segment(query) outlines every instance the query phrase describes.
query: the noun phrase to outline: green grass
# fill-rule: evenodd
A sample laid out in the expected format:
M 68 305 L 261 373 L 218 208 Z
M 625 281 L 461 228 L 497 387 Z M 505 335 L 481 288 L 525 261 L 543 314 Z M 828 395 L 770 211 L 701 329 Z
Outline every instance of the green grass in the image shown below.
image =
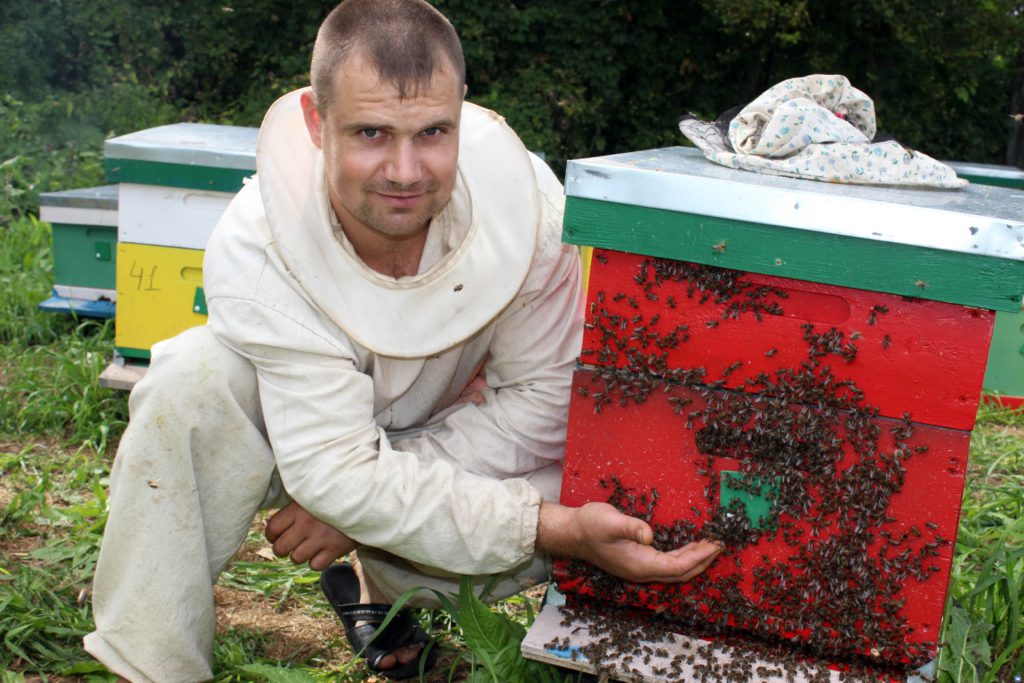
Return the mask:
M 105 480 L 108 470 L 105 457 L 90 449 L 65 450 L 48 442 L 0 452 L 0 466 L 7 488 L 17 491 L 0 511 L 0 536 L 17 541 L 0 552 L 0 653 L 0 666 L 9 667 L 17 661 L 22 669 L 54 674 L 68 671 L 84 660 L 79 639 L 91 629 L 92 618 L 87 598 L 105 517 Z
M 944 648 L 940 662 L 940 680 L 973 682 L 1010 681 L 1013 674 L 1024 673 L 1024 513 L 1024 412 L 1013 412 L 983 406 L 979 413 L 979 425 L 972 438 L 970 466 L 966 484 L 944 627 Z

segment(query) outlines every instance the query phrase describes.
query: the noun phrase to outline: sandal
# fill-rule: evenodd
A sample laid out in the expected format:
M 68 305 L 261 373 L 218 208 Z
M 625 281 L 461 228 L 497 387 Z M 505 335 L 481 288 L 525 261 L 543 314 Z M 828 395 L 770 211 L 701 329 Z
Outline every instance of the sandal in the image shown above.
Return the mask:
M 359 604 L 360 584 L 353 567 L 347 563 L 335 563 L 321 573 L 320 586 L 331 606 L 342 621 L 348 641 L 357 655 L 363 657 L 369 669 L 374 673 L 397 681 L 420 676 L 420 659 L 423 659 L 423 673 L 430 670 L 437 656 L 437 650 L 433 641 L 407 609 L 398 611 L 382 632 L 376 638 L 372 637 L 391 609 L 391 604 Z M 401 647 L 422 643 L 423 647 L 419 657 L 404 664 L 400 663 L 389 669 L 379 668 L 379 661 Z

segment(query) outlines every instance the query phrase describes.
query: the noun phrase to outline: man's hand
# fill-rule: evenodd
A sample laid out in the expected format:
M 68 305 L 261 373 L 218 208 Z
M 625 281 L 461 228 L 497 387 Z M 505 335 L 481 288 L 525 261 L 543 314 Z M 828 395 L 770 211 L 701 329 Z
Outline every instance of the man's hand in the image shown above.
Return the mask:
M 275 555 L 279 557 L 289 556 L 294 563 L 299 564 L 307 561 L 312 569 L 319 571 L 326 569 L 333 561 L 355 549 L 357 545 L 344 534 L 312 516 L 293 500 L 286 506 L 271 516 L 267 523 L 265 535 L 272 544 Z
M 676 583 L 687 581 L 705 570 L 722 550 L 718 545 L 709 541 L 692 542 L 676 550 L 662 552 L 653 548 L 653 530 L 642 520 L 625 515 L 607 503 L 589 503 L 577 509 L 545 502 L 541 506 L 536 545 L 538 549 L 557 557 L 569 557 L 585 560 L 613 575 L 628 581 Z

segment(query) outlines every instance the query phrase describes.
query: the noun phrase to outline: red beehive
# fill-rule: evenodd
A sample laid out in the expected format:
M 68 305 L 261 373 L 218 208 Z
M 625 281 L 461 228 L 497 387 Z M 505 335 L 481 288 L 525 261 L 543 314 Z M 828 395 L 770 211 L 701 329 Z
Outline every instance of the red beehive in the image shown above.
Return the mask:
M 566 240 L 615 250 L 595 250 L 590 276 L 587 325 L 571 406 L 562 502 L 571 506 L 602 499 L 651 522 L 663 550 L 706 536 L 724 539 L 728 550 L 704 576 L 682 586 L 625 584 L 581 563 L 556 562 L 558 585 L 574 601 L 606 600 L 649 609 L 706 633 L 738 633 L 799 642 L 823 658 L 859 656 L 890 665 L 917 665 L 933 656 L 941 623 L 969 446 L 995 310 L 1019 307 L 1024 285 L 1024 226 L 991 199 L 993 188 L 959 194 L 844 187 L 730 171 L 676 148 L 571 163 L 567 173 Z

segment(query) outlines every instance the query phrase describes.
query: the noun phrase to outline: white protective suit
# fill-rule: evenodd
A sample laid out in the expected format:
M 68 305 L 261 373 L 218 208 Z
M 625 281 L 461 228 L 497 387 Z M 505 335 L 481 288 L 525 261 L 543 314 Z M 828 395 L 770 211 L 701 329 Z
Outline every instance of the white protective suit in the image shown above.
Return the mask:
M 497 114 L 466 103 L 462 111 L 458 176 L 451 202 L 431 224 L 418 275 L 395 280 L 366 268 L 338 228 L 325 191 L 322 154 L 309 142 L 296 92 L 275 103 L 264 120 L 257 151 L 258 181 L 248 182 L 229 206 L 208 245 L 203 275 L 211 323 L 154 347 L 152 368 L 131 396 L 132 417 L 112 473 L 111 510 L 93 589 L 97 630 L 85 638 L 86 649 L 110 668 L 134 680 L 201 680 L 209 677 L 214 620 L 211 585 L 243 540 L 257 508 L 292 498 L 309 511 L 365 546 L 359 553 L 368 574 L 391 599 L 418 584 L 454 591 L 453 575 L 504 574 L 501 596 L 543 576 L 545 561 L 533 553 L 540 501 L 558 498 L 572 369 L 579 349 L 583 321 L 578 250 L 560 243 L 563 191 L 548 167 L 531 155 Z M 486 381 L 480 402 L 459 399 L 481 370 Z

